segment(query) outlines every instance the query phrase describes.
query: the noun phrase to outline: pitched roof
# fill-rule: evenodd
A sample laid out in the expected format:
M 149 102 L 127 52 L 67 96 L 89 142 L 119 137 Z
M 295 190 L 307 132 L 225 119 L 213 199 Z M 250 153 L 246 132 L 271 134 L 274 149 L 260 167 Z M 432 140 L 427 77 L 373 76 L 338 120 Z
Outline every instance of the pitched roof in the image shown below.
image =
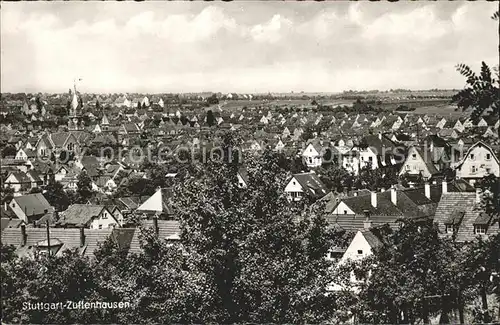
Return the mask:
M 446 236 L 451 236 L 451 234 L 445 234 L 445 225 L 450 222 L 454 222 L 455 227 L 456 226 L 462 212 L 461 222 L 458 223 L 458 230 L 456 234 L 456 240 L 461 242 L 474 240 L 478 235 L 474 233 L 474 224 L 481 224 L 489 226 L 485 235 L 496 234 L 500 232 L 499 227 L 493 227 L 493 221 L 497 219 L 484 213 L 476 202 L 476 193 L 466 192 L 452 192 L 443 194 L 436 210 L 434 221 L 437 225 L 441 233 Z
M 66 249 L 77 249 L 82 255 L 90 257 L 93 256 L 94 251 L 99 247 L 99 243 L 103 243 L 111 234 L 113 230 L 112 228 L 102 230 L 84 229 L 85 241 L 84 246 L 81 248 L 80 235 L 80 229 L 70 228 L 49 228 L 49 232 L 52 246 L 58 242 L 63 245 L 56 254 L 59 255 Z M 33 254 L 37 246 L 46 244 L 47 236 L 47 228 L 30 228 L 26 227 L 26 245 L 21 247 L 22 239 L 22 228 L 5 228 L 2 233 L 1 240 L 2 244 L 9 246 L 9 245 L 17 246 L 16 253 L 20 256 L 29 256 Z
M 322 197 L 327 194 L 326 186 L 322 183 L 317 174 L 313 172 L 303 173 L 293 174 L 293 178 L 297 180 L 297 181 L 301 186 L 304 191 L 309 195 L 313 197 Z
M 14 197 L 13 199 L 20 209 L 25 212 L 27 216 L 36 216 L 45 214 L 49 212 L 53 209 L 49 203 L 41 193 L 35 193 L 33 194 L 29 194 L 21 196 Z
M 158 235 L 160 239 L 173 240 L 178 240 L 180 235 L 180 222 L 173 220 L 157 220 L 158 224 Z M 132 239 L 130 243 L 130 253 L 139 253 L 142 251 L 140 243 L 141 228 L 136 228 Z M 140 223 L 142 227 L 148 229 L 152 229 L 154 225 L 154 220 L 144 220 Z
M 87 226 L 93 218 L 98 216 L 102 212 L 105 207 L 101 205 L 79 204 L 74 204 L 69 206 L 67 210 L 61 213 L 60 218 L 58 224 L 65 226 L 70 225 L 78 227 L 83 226 Z

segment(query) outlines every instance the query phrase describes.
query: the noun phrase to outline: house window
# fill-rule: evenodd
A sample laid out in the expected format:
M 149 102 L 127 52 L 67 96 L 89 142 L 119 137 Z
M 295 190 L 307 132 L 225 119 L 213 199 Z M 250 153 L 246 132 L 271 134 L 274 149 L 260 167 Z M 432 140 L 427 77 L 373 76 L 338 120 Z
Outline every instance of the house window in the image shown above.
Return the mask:
M 473 165 L 471 167 L 471 173 L 476 173 L 477 171 L 477 167 Z
M 41 155 L 44 156 L 46 155 L 46 151 L 43 147 L 40 151 Z
M 102 227 L 102 224 L 99 224 L 98 227 L 98 229 L 102 229 L 103 225 Z
M 344 214 L 346 215 L 348 211 L 346 210 L 344 210 Z
M 412 159 L 416 160 L 417 156 L 416 154 L 412 154 Z
M 475 225 L 474 228 L 474 233 L 477 234 L 486 234 L 487 226 L 485 225 Z
M 371 163 L 373 161 L 373 157 L 369 156 L 371 157 L 368 157 L 369 162 Z
M 67 146 L 67 149 L 71 151 L 75 150 L 74 149 L 74 144 L 73 143 L 69 143 Z
M 448 224 L 444 225 L 446 226 L 445 232 L 449 234 L 452 234 L 457 232 L 458 230 L 458 225 Z
M 470 154 L 470 159 L 472 160 L 476 159 L 475 158 L 474 154 Z
M 107 214 L 105 211 L 102 216 L 102 219 L 107 219 Z
M 363 253 L 363 250 L 357 250 L 357 254 L 360 255 L 364 254 Z
M 491 155 L 492 154 L 488 153 L 486 155 L 486 160 L 490 160 L 491 159 Z
M 406 170 L 410 170 L 411 169 L 410 165 L 406 165 Z

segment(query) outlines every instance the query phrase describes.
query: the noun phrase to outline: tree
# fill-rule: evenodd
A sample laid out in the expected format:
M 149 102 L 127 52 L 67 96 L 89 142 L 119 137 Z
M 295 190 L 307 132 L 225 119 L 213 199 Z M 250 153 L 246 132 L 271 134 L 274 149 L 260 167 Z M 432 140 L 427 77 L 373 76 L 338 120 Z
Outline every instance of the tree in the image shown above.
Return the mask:
M 430 316 L 442 314 L 445 319 L 451 309 L 457 307 L 459 288 L 459 278 L 460 264 L 459 251 L 449 239 L 441 239 L 436 228 L 430 220 L 419 224 L 412 221 L 405 221 L 403 227 L 391 235 L 386 235 L 381 247 L 375 249 L 373 256 L 354 266 L 351 270 L 361 278 L 365 278 L 360 287 L 360 298 L 359 305 L 355 307 L 361 322 L 374 323 L 414 323 L 420 320 L 427 323 Z
M 485 62 L 482 62 L 480 74 L 476 75 L 469 66 L 462 64 L 457 65 L 457 69 L 463 76 L 467 78 L 466 83 L 466 87 L 452 97 L 452 102 L 456 103 L 459 109 L 465 110 L 469 108 L 473 109 L 471 117 L 476 124 L 484 113 L 493 117 L 500 118 L 500 91 L 498 83 L 498 72 L 496 80 L 492 75 L 490 68 Z M 491 112 L 486 112 L 491 108 Z
M 15 147 L 11 145 L 7 145 L 2 151 L 2 157 L 4 158 L 10 156 L 15 156 L 17 153 L 17 151 Z
M 50 205 L 55 207 L 56 211 L 65 211 L 72 202 L 71 202 L 70 198 L 64 190 L 63 185 L 59 182 L 50 182 L 45 188 L 43 195 L 47 200 L 50 204 Z
M 286 172 L 279 166 L 277 154 L 267 151 L 262 156 L 248 162 L 249 187 L 243 190 L 238 186 L 237 175 L 238 165 L 233 162 L 211 162 L 195 176 L 175 188 L 175 202 L 181 224 L 181 238 L 187 253 L 191 255 L 194 266 L 205 278 L 207 287 L 213 298 L 203 307 L 206 318 L 218 322 L 230 323 L 237 322 L 294 322 L 319 322 L 328 318 L 330 311 L 324 307 L 327 300 L 325 283 L 329 273 L 329 264 L 324 258 L 331 244 L 331 235 L 327 229 L 326 222 L 317 211 L 308 210 L 304 213 L 289 205 L 282 190 L 287 178 Z M 231 141 L 226 139 L 224 147 Z
M 398 183 L 398 170 L 392 168 L 383 170 L 379 168 L 373 170 L 371 165 L 367 164 L 362 168 L 359 171 L 358 175 L 354 177 L 354 187 L 360 189 L 378 190 L 383 189 L 387 189 L 394 185 Z
M 36 104 L 37 112 L 40 113 L 42 112 L 43 106 L 44 106 L 42 101 L 40 97 L 41 96 L 36 96 L 35 102 Z
M 94 193 L 93 189 L 92 188 L 92 181 L 90 177 L 88 175 L 86 171 L 83 171 L 79 174 L 77 184 L 77 189 L 78 201 L 81 203 L 85 203 L 93 197 Z
M 349 187 L 352 176 L 348 171 L 341 167 L 338 167 L 334 165 L 330 165 L 326 167 L 317 167 L 316 172 L 320 178 L 320 179 L 330 191 L 343 192 L 345 187 Z
M 210 106 L 211 105 L 219 104 L 219 99 L 218 99 L 216 94 L 212 94 L 211 96 L 207 98 L 207 102 Z
M 208 110 L 207 113 L 206 117 L 207 123 L 208 126 L 211 127 L 214 125 L 215 125 L 215 118 L 213 113 L 212 110 Z

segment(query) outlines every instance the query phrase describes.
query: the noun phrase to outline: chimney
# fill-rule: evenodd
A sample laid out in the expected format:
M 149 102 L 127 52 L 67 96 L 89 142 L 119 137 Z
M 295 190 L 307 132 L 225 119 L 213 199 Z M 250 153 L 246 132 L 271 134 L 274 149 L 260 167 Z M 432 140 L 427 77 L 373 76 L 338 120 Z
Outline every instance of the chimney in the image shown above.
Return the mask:
M 476 187 L 476 196 L 475 201 L 477 204 L 481 203 L 482 193 L 482 189 L 480 187 Z
M 442 183 L 442 194 L 444 194 L 448 193 L 448 189 L 447 185 L 448 185 L 446 180 L 443 180 Z
M 364 225 L 364 229 L 370 229 L 372 226 L 372 222 L 370 217 L 370 213 L 369 210 L 364 210 L 365 218 L 363 225 Z
M 84 228 L 83 226 L 79 228 L 80 232 L 80 247 L 84 247 L 85 245 L 85 235 Z
M 430 184 L 429 182 L 425 182 L 424 187 L 425 193 L 425 195 L 429 200 L 431 196 L 430 191 Z
M 371 194 L 371 205 L 375 208 L 377 208 L 377 193 L 376 191 L 372 191 Z
M 22 236 L 21 246 L 25 246 L 27 242 L 27 238 L 26 227 L 23 223 L 21 226 L 21 238 Z
M 382 133 L 379 133 L 378 136 L 378 137 L 381 141 L 382 137 Z
M 395 186 L 391 187 L 390 192 L 391 190 L 391 201 L 396 207 L 397 203 L 397 192 L 395 187 L 393 187 Z
M 158 219 L 157 215 L 156 217 L 155 215 L 153 218 L 153 224 L 155 235 L 158 236 L 159 234 Z

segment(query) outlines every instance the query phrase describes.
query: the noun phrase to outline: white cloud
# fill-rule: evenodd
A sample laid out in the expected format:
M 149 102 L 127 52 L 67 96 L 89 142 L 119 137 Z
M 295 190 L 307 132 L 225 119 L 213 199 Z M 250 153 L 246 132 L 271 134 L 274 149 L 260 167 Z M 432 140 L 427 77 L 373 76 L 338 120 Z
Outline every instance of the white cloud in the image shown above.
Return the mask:
M 263 24 L 257 24 L 251 28 L 250 33 L 254 40 L 261 42 L 265 42 L 274 43 L 278 41 L 284 37 L 286 33 L 288 33 L 293 24 L 292 21 L 284 17 L 279 14 L 275 14 L 269 21 Z
M 383 37 L 403 37 L 415 41 L 427 40 L 441 37 L 450 31 L 450 24 L 437 18 L 434 11 L 435 7 L 431 4 L 423 7 L 415 9 L 406 13 L 387 13 L 376 19 L 371 23 L 365 24 L 363 36 L 367 38 L 372 39 Z

